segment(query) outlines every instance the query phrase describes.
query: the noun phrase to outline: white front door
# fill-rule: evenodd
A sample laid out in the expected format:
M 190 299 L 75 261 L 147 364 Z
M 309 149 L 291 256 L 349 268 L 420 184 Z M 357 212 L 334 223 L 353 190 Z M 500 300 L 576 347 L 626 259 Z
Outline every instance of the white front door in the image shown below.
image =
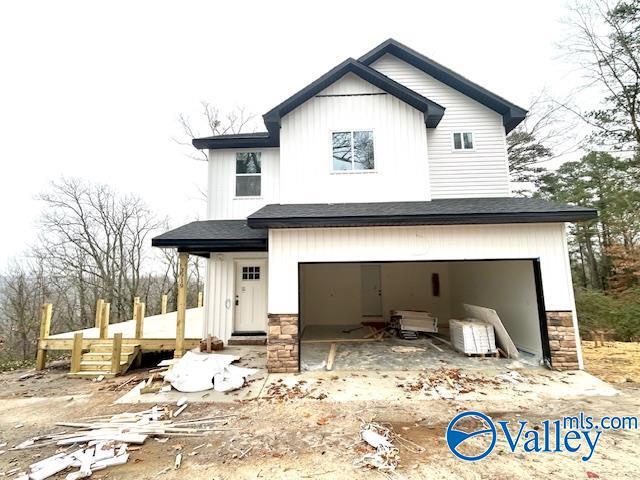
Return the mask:
M 381 270 L 380 265 L 361 265 L 361 283 L 362 305 L 362 316 L 382 316 L 381 287 Z
M 266 260 L 242 260 L 236 262 L 235 304 L 234 332 L 266 332 L 267 326 L 267 296 L 266 287 L 267 283 Z

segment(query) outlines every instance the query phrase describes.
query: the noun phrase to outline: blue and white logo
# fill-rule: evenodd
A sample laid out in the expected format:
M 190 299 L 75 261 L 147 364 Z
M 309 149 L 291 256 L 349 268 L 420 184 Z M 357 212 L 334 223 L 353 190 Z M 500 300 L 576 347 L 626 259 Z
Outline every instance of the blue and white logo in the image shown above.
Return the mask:
M 603 431 L 612 430 L 639 430 L 640 419 L 636 416 L 603 416 L 599 421 L 583 412 L 573 416 L 567 416 L 554 420 L 547 419 L 533 425 L 526 420 L 511 421 L 507 420 L 494 421 L 484 413 L 473 411 L 467 411 L 459 414 L 452 419 L 446 430 L 446 441 L 451 452 L 457 457 L 466 461 L 478 461 L 488 456 L 495 449 L 498 433 L 505 440 L 504 446 L 513 453 L 518 451 L 524 454 L 549 453 L 579 453 L 583 462 L 591 459 Z
M 497 434 L 495 426 L 491 418 L 481 412 L 473 411 L 468 411 L 459 414 L 451 420 L 446 431 L 446 440 L 451 452 L 459 458 L 468 461 L 476 461 L 484 458 L 491 453 L 496 444 Z

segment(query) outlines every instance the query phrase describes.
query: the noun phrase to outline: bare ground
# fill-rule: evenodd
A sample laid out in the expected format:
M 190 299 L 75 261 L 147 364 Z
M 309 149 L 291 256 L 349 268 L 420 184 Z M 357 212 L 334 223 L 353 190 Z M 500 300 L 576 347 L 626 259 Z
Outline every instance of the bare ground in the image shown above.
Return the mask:
M 583 356 L 586 370 L 600 378 L 606 381 L 614 383 L 633 382 L 640 383 L 640 342 L 613 342 L 607 341 L 604 346 L 595 347 L 593 341 L 582 341 Z
M 457 412 L 476 408 L 497 419 L 514 420 L 520 418 L 533 421 L 575 414 L 581 410 L 596 417 L 604 415 L 637 415 L 640 410 L 640 385 L 632 382 L 617 385 L 621 395 L 610 397 L 586 396 L 582 397 L 551 398 L 522 391 L 509 397 L 510 385 L 496 386 L 488 379 L 485 391 L 475 400 L 433 400 L 410 388 L 419 377 L 419 372 L 371 373 L 372 381 L 381 376 L 397 375 L 397 388 L 403 392 L 402 399 L 392 401 L 368 400 L 361 395 L 351 400 L 316 399 L 298 394 L 296 388 L 283 387 L 269 398 L 221 403 L 191 404 L 181 417 L 186 419 L 225 413 L 239 414 L 225 426 L 228 430 L 200 438 L 173 438 L 162 444 L 150 438 L 141 449 L 133 451 L 129 462 L 125 465 L 98 472 L 91 478 L 102 479 L 175 479 L 179 478 L 204 479 L 240 478 L 299 479 L 385 478 L 380 472 L 353 468 L 353 463 L 364 451 L 359 435 L 360 419 L 387 423 L 400 435 L 424 447 L 425 452 L 417 453 L 401 448 L 398 478 L 486 479 L 541 478 L 597 478 L 637 478 L 640 470 L 640 431 L 605 432 L 591 461 L 583 462 L 576 454 L 512 454 L 502 440 L 489 458 L 475 463 L 461 462 L 450 453 L 444 439 L 445 426 Z M 63 369 L 49 369 L 42 377 L 17 380 L 24 371 L 0 374 L 0 444 L 7 441 L 7 448 L 33 436 L 54 431 L 55 421 L 72 420 L 99 414 L 141 410 L 149 406 L 119 405 L 112 403 L 124 392 L 112 392 L 108 388 L 130 377 L 120 377 L 114 381 L 97 382 L 65 378 Z M 54 446 L 39 449 L 10 451 L 0 454 L 0 472 L 21 468 L 56 452 Z M 158 473 L 172 465 L 177 452 L 183 452 L 182 469 Z M 343 379 L 344 387 L 339 390 L 349 390 L 349 377 Z M 144 371 L 131 374 L 141 376 Z

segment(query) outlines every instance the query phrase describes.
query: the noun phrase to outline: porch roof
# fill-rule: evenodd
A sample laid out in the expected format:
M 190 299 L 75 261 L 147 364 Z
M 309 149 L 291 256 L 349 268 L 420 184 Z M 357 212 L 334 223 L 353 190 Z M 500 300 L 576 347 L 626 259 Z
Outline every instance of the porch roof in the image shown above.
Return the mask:
M 264 207 L 248 217 L 247 223 L 250 228 L 285 228 L 359 226 L 440 225 L 471 224 L 537 223 L 570 222 L 589 220 L 597 218 L 597 209 L 551 202 L 537 198 L 497 197 L 499 198 L 477 198 L 437 199 L 430 201 L 404 202 L 315 204 L 272 204 Z
M 153 238 L 152 245 L 156 247 L 175 248 L 182 252 L 186 252 L 197 255 L 208 256 L 210 252 L 245 251 L 267 251 L 267 244 L 268 234 L 266 230 L 258 228 L 250 228 L 245 220 L 208 220 L 204 221 L 195 221 L 179 227 Z

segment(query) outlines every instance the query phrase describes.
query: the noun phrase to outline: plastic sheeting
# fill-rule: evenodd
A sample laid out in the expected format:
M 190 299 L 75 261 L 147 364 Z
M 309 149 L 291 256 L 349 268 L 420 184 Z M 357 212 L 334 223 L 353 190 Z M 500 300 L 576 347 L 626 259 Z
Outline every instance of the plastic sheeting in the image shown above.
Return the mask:
M 220 392 L 224 392 L 241 388 L 244 384 L 247 377 L 257 373 L 257 369 L 238 367 L 230 364 L 240 358 L 232 355 L 198 353 L 189 351 L 177 362 L 173 366 L 165 376 L 165 380 L 170 382 L 172 387 L 181 392 L 198 392 L 213 389 Z

